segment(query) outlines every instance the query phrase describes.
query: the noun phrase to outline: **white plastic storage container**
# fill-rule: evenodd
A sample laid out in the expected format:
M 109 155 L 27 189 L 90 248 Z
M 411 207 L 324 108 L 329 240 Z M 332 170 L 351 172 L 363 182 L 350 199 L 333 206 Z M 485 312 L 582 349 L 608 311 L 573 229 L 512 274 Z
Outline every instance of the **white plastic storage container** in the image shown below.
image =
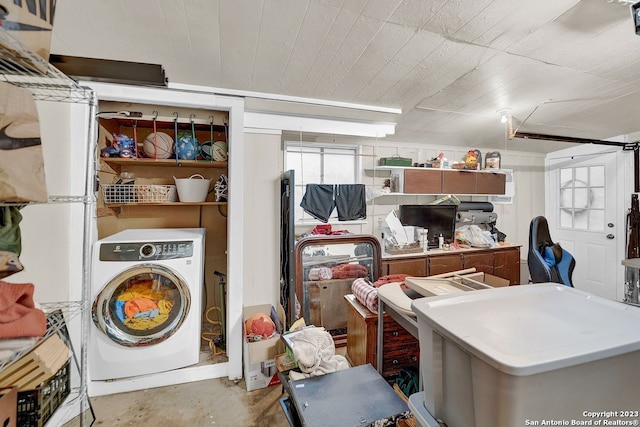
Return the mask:
M 425 407 L 434 418 L 444 421 L 448 427 L 509 427 L 531 425 L 592 425 L 575 423 L 583 420 L 632 421 L 640 418 L 640 308 L 605 299 L 568 287 L 549 283 L 500 288 L 413 300 L 412 307 L 418 318 L 421 374 L 423 378 Z M 603 425 L 635 425 L 631 424 L 598 424 Z

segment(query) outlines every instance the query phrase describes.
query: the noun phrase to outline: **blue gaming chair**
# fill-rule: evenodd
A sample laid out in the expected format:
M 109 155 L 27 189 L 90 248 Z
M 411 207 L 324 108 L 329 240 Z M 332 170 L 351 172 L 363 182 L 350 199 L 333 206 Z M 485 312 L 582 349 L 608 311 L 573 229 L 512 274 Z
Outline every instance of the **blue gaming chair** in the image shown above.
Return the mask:
M 572 278 L 572 274 L 575 267 L 575 260 L 571 254 L 552 241 L 549 230 L 547 221 L 544 216 L 539 216 L 532 219 L 530 226 L 529 237 L 528 266 L 532 282 L 535 283 L 554 282 L 563 284 L 567 286 L 573 287 Z

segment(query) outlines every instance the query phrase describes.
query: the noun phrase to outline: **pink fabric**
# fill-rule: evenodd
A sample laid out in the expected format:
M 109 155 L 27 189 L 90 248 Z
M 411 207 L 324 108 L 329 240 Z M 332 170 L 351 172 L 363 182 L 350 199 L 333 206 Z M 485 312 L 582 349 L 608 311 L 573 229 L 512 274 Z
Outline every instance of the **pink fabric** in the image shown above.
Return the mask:
M 30 283 L 21 284 L 17 284 L 0 281 L 0 338 L 38 337 L 44 335 L 46 331 L 46 318 L 45 313 L 35 307 L 33 299 L 34 285 Z

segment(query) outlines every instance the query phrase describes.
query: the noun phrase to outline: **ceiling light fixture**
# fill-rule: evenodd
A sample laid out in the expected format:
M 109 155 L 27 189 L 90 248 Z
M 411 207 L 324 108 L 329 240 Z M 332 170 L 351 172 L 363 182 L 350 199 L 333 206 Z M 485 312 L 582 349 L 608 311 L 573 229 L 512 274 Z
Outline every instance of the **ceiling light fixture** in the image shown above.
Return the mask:
M 509 108 L 505 108 L 497 111 L 497 113 L 500 117 L 500 119 L 501 123 L 506 124 L 511 115 L 511 109 Z

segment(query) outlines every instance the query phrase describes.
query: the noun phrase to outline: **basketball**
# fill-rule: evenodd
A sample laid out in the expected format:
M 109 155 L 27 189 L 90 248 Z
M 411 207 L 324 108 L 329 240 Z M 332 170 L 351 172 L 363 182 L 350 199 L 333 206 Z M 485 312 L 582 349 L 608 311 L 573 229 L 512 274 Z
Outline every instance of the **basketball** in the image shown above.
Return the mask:
M 226 161 L 228 158 L 227 148 L 227 144 L 223 141 L 217 141 L 212 144 L 211 151 L 212 149 L 211 155 L 215 161 Z
M 160 132 L 152 133 L 145 138 L 143 145 L 143 150 L 146 157 L 164 159 L 172 158 L 173 152 L 173 138 L 166 133 Z M 156 154 L 156 144 L 157 146 L 157 157 Z
M 176 153 L 179 159 L 186 160 L 196 160 L 200 152 L 200 146 L 198 140 L 193 136 L 191 132 L 179 132 L 177 136 L 176 145 Z

